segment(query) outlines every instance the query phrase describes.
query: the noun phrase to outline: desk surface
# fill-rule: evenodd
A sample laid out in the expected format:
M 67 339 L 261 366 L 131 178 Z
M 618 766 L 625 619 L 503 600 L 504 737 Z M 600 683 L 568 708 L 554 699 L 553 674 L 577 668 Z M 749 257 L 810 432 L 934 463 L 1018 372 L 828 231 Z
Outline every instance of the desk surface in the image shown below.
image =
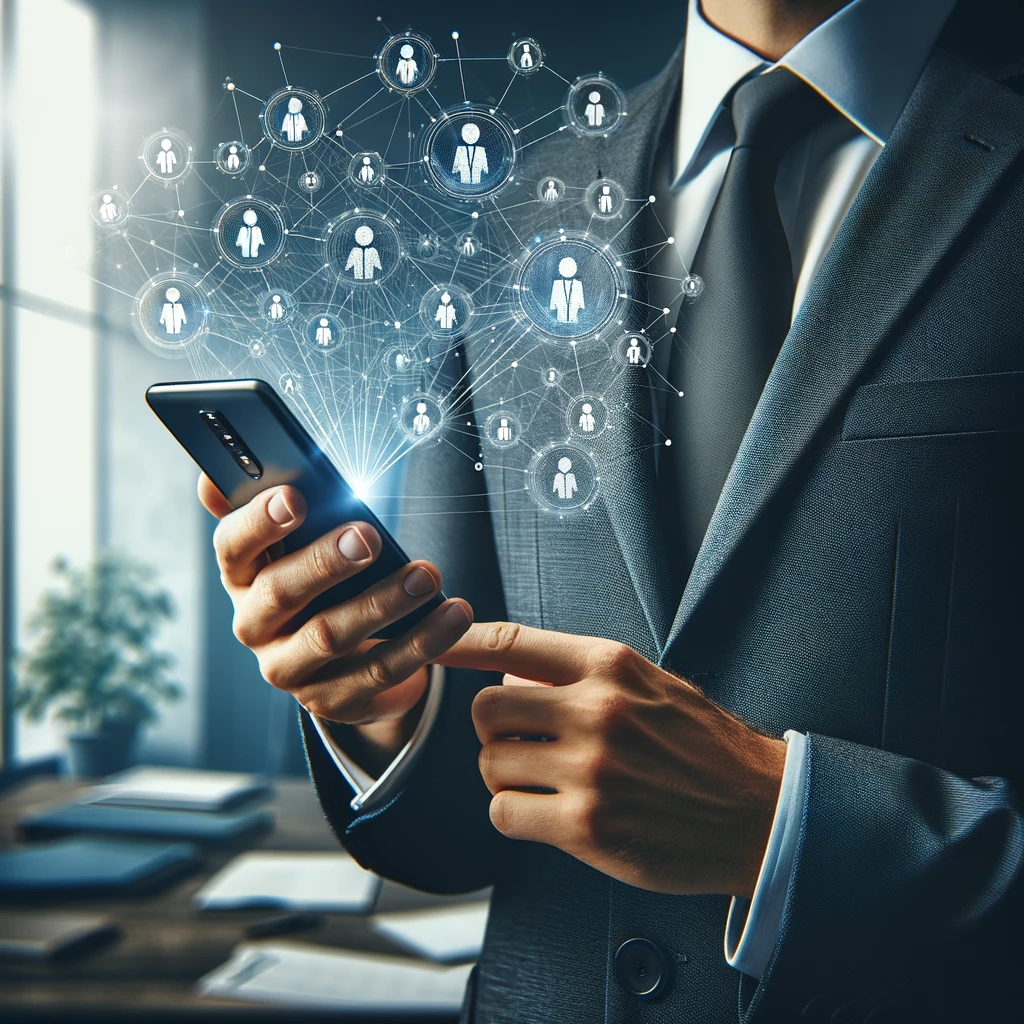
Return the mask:
M 339 1019 L 290 1009 L 285 1012 L 252 1004 L 199 997 L 192 988 L 197 979 L 227 960 L 235 944 L 246 940 L 245 927 L 272 914 L 267 909 L 224 912 L 197 911 L 190 905 L 193 894 L 241 849 L 336 851 L 339 847 L 320 810 L 310 782 L 290 778 L 276 782 L 274 798 L 267 805 L 276 816 L 276 827 L 271 833 L 230 846 L 206 847 L 203 868 L 154 895 L 134 898 L 48 902 L 39 911 L 70 910 L 102 913 L 118 922 L 123 933 L 115 943 L 64 964 L 32 964 L 0 959 L 0 1020 L 145 1020 L 150 1021 L 224 1019 L 262 1020 Z M 25 812 L 72 796 L 77 786 L 67 779 L 32 780 L 0 799 L 0 850 L 20 843 L 16 823 Z M 321 945 L 404 955 L 398 947 L 370 930 L 363 916 L 331 914 L 321 928 L 285 937 Z M 432 897 L 385 880 L 376 905 L 378 911 L 410 909 L 482 897 Z

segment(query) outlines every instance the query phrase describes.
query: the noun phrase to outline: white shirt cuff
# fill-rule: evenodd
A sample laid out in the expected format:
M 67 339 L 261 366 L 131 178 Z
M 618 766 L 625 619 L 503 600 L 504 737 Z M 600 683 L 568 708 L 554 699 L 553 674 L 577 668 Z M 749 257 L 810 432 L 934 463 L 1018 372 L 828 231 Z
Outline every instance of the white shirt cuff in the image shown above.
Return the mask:
M 427 695 L 421 716 L 413 734 L 394 759 L 376 780 L 371 777 L 344 753 L 321 719 L 311 715 L 311 721 L 336 766 L 356 794 L 349 804 L 354 811 L 367 811 L 385 803 L 398 791 L 422 748 L 436 718 L 440 706 L 444 683 L 444 669 L 440 666 L 431 666 Z
M 784 737 L 788 745 L 780 793 L 768 842 L 753 895 L 750 900 L 733 898 L 728 913 L 724 940 L 725 958 L 729 965 L 754 978 L 760 979 L 770 959 L 778 939 L 785 902 L 792 874 L 805 801 L 807 736 L 789 729 Z

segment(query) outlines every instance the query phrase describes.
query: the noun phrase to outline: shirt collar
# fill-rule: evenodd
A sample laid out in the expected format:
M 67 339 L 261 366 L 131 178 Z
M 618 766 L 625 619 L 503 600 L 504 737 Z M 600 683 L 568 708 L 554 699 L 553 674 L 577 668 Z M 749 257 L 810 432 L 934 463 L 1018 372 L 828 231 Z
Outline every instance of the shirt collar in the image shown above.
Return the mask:
M 677 187 L 689 175 L 729 93 L 744 77 L 783 66 L 810 84 L 862 132 L 884 146 L 912 92 L 942 28 L 957 0 L 853 0 L 803 38 L 774 65 L 710 25 L 700 10 L 699 0 L 689 0 L 683 67 L 682 97 L 676 153 Z

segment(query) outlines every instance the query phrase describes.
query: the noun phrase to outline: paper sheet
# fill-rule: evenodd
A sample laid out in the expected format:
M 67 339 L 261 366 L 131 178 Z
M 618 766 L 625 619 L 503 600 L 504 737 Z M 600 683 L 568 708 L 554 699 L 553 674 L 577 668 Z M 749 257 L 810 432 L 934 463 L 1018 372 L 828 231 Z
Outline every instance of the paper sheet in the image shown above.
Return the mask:
M 82 796 L 83 802 L 193 810 L 218 810 L 226 804 L 247 794 L 265 791 L 266 785 L 259 777 L 249 774 L 147 766 L 138 766 L 114 776 L 102 783 L 88 788 Z
M 284 943 L 244 944 L 236 947 L 230 960 L 197 982 L 200 994 L 309 1008 L 320 1008 L 354 1012 L 396 1012 L 411 1011 L 455 1014 L 459 1011 L 471 965 L 444 968 L 398 958 L 345 951 L 336 951 L 303 944 Z
M 478 958 L 482 947 L 489 907 L 487 902 L 475 902 L 414 911 L 379 914 L 370 919 L 370 925 L 375 931 L 386 936 L 412 952 L 432 960 L 447 963 Z
M 379 879 L 344 852 L 320 853 L 299 853 L 268 851 L 254 851 L 241 854 L 210 879 L 194 897 L 194 904 L 201 909 L 222 910 L 261 906 L 308 911 L 366 913 L 371 910 L 379 887 Z

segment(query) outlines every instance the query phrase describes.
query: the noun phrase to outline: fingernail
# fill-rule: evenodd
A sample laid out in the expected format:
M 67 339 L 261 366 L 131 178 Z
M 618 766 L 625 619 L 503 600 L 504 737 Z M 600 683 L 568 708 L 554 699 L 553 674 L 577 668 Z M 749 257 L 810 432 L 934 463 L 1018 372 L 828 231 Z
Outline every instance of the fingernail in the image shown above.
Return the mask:
M 470 623 L 469 617 L 463 607 L 459 604 L 452 604 L 446 609 L 442 615 L 442 624 L 445 630 L 450 633 L 462 633 L 469 627 Z
M 342 554 L 351 561 L 361 561 L 369 557 L 371 553 L 369 547 L 355 528 L 350 528 L 341 535 L 338 541 L 338 547 Z
M 284 497 L 282 492 L 277 492 L 273 496 L 268 504 L 267 509 L 268 514 L 275 523 L 281 526 L 288 526 L 295 518 Z
M 436 584 L 432 576 L 423 567 L 416 567 L 405 577 L 404 588 L 409 595 L 413 597 L 423 596 L 432 592 L 436 589 Z

